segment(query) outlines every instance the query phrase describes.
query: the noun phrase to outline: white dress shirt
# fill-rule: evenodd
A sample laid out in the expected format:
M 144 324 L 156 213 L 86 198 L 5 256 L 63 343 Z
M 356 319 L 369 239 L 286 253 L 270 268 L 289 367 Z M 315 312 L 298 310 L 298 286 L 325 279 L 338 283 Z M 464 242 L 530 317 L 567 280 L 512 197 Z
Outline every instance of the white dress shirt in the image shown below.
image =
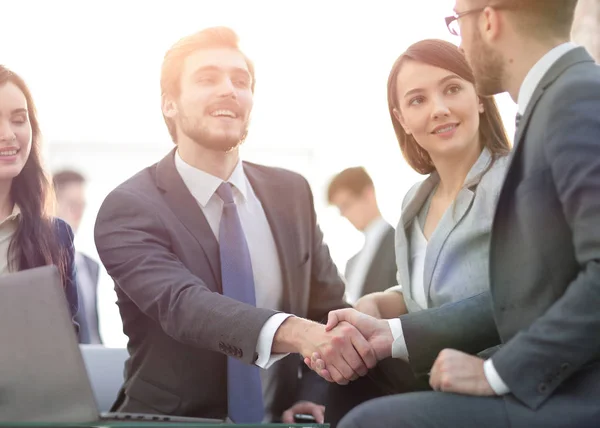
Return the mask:
M 411 258 L 410 269 L 410 281 L 411 295 L 417 304 L 425 309 L 428 308 L 428 299 L 425 292 L 424 277 L 425 264 L 428 242 L 420 226 L 418 221 L 414 220 L 410 237 Z
M 557 46 L 544 55 L 530 70 L 526 76 L 520 88 L 518 98 L 518 113 L 522 115 L 524 114 L 536 88 L 544 76 L 555 63 L 564 55 L 568 52 L 577 47 L 575 44 L 568 42 Z M 494 367 L 492 359 L 490 358 L 484 362 L 484 372 L 489 384 L 497 395 L 503 395 L 511 391 L 501 378 Z
M 410 287 L 411 295 L 416 302 L 424 309 L 429 307 L 424 284 L 424 275 L 425 263 L 428 241 L 424 235 L 417 218 L 412 223 L 410 238 Z M 392 347 L 392 357 L 401 359 L 405 361 L 409 361 L 409 356 L 405 340 L 404 339 L 401 321 L 398 317 L 388 321 L 394 340 Z M 389 288 L 388 291 L 402 292 L 402 285 Z
M 555 63 L 564 55 L 568 52 L 577 47 L 574 43 L 568 42 L 557 46 L 544 55 L 530 70 L 523 81 L 518 94 L 518 113 L 522 115 L 524 114 L 534 92 L 536 88 L 544 76 Z
M 255 287 L 256 307 L 278 310 L 282 307 L 283 286 L 280 263 L 275 242 L 263 208 L 244 172 L 241 159 L 227 181 L 233 185 L 234 199 L 249 249 Z M 223 183 L 221 179 L 189 165 L 175 152 L 175 166 L 185 185 L 196 200 L 217 240 L 219 239 L 219 227 L 224 203 L 216 193 L 217 188 Z M 258 358 L 255 364 L 263 369 L 267 369 L 288 354 L 271 354 L 272 345 L 276 331 L 291 314 L 279 313 L 268 319 L 260 331 L 256 349 Z M 276 388 L 273 370 L 261 370 L 261 376 L 267 420 L 270 415 L 270 410 Z
M 349 303 L 353 304 L 361 297 L 364 286 L 364 282 L 368 273 L 374 258 L 379 248 L 386 231 L 388 230 L 389 225 L 382 217 L 378 217 L 369 224 L 363 232 L 365 240 L 363 248 L 357 255 L 353 265 L 349 271 L 346 280 L 346 298 Z
M 11 268 L 14 268 L 14 255 L 12 253 L 9 261 L 9 249 L 14 234 L 18 226 L 20 211 L 19 207 L 15 204 L 14 205 L 12 213 L 6 218 L 0 222 L 0 276 L 11 273 Z

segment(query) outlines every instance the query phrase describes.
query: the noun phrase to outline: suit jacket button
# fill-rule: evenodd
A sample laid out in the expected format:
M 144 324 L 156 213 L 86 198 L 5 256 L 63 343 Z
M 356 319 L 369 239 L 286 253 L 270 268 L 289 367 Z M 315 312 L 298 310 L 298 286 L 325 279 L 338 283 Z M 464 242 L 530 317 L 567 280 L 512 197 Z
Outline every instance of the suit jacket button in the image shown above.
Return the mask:
M 561 373 L 564 373 L 568 371 L 571 367 L 569 363 L 563 363 L 561 366 Z
M 548 385 L 545 383 L 540 383 L 538 387 L 538 392 L 542 394 L 545 394 L 548 390 Z

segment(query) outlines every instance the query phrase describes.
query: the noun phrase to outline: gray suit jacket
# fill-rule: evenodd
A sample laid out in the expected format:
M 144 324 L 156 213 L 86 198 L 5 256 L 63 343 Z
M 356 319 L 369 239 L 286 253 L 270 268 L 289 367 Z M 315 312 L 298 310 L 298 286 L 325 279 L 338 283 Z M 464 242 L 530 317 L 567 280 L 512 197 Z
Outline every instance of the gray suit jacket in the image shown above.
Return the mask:
M 218 243 L 197 203 L 175 169 L 173 151 L 160 162 L 143 170 L 111 192 L 102 205 L 96 222 L 95 237 L 100 258 L 114 281 L 125 332 L 129 336 L 128 349 L 131 356 L 126 365 L 126 380 L 114 409 L 119 411 L 157 413 L 198 417 L 223 418 L 227 415 L 226 356 L 235 357 L 249 364 L 255 361 L 257 339 L 262 326 L 276 311 L 252 307 L 222 296 Z M 332 260 L 316 220 L 311 191 L 306 180 L 297 174 L 285 170 L 244 163 L 244 171 L 263 206 L 275 240 L 281 265 L 283 282 L 283 311 L 319 321 L 325 319 L 329 311 L 346 306 L 343 300 L 344 285 Z M 276 393 L 277 400 L 272 409 L 276 416 L 298 399 L 292 392 L 299 390 L 298 379 L 299 359 L 292 355 L 277 363 L 282 390 Z
M 540 427 L 551 421 L 571 426 L 590 426 L 593 417 L 600 418 L 600 68 L 582 47 L 565 54 L 546 74 L 536 89 L 522 119 L 516 136 L 514 153 L 500 197 L 492 231 L 490 262 L 491 287 L 496 321 L 503 345 L 492 358 L 495 368 L 512 393 L 507 398 L 509 414 L 524 415 L 532 413 Z
M 384 235 L 369 267 L 362 286 L 361 296 L 372 293 L 382 291 L 396 284 L 397 271 L 395 257 L 395 233 L 394 228 L 388 225 L 388 228 Z M 346 268 L 346 272 L 350 271 L 358 255 L 358 253 L 348 261 Z
M 89 274 L 93 290 L 89 290 L 93 293 L 94 299 L 93 306 L 89 308 L 85 306 L 82 297 L 84 293 L 79 290 L 79 310 L 76 316 L 76 321 L 80 324 L 79 337 L 79 343 L 83 344 L 87 344 L 91 343 L 91 329 L 94 328 L 96 337 L 101 337 L 99 331 L 99 320 L 97 306 L 97 289 L 99 278 L 99 264 L 94 260 L 85 254 L 81 253 L 87 270 Z M 90 326 L 87 320 L 87 313 L 89 310 L 93 311 L 92 315 L 95 319 L 95 326 Z M 78 281 L 78 287 L 84 287 L 82 281 Z
M 399 280 L 409 313 L 401 318 L 404 336 L 412 369 L 419 373 L 428 371 L 440 350 L 449 345 L 468 352 L 476 352 L 498 343 L 498 336 L 495 327 L 489 299 L 489 277 L 488 273 L 489 243 L 493 216 L 509 157 L 501 157 L 493 161 L 489 151 L 484 149 L 466 177 L 465 184 L 458 194 L 454 203 L 444 215 L 428 243 L 425 262 L 424 283 L 429 309 L 425 312 L 413 298 L 410 287 L 410 229 L 418 214 L 431 193 L 439 182 L 439 176 L 434 172 L 424 181 L 414 186 L 407 194 L 403 203 L 403 210 L 399 225 L 396 230 L 396 252 Z M 475 316 L 481 320 L 470 334 L 465 335 L 465 324 Z M 482 305 L 481 300 L 485 295 L 487 299 Z M 454 316 L 447 316 L 450 311 Z M 441 311 L 436 308 L 445 307 Z

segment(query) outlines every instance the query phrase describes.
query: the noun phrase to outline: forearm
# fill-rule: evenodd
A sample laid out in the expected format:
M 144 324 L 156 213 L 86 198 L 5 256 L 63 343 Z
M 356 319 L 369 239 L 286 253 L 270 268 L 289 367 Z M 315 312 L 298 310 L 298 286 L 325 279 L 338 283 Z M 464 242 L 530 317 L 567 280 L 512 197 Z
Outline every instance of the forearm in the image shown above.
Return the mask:
M 400 317 L 406 344 L 410 358 L 410 363 L 414 371 L 418 373 L 425 373 L 430 369 L 440 351 L 446 348 L 456 349 L 467 353 L 474 354 L 500 343 L 491 305 L 491 297 L 489 292 L 485 292 L 467 299 L 433 309 L 407 314 Z
M 378 307 L 382 317 L 382 319 L 389 319 L 396 318 L 408 313 L 407 307 L 402 293 L 395 291 L 386 291 L 379 293 L 377 300 Z
M 362 297 L 356 302 L 355 309 L 361 312 L 380 319 L 389 319 L 396 318 L 408 312 L 402 293 L 394 291 L 386 291 L 384 292 L 379 292 L 371 293 Z
M 527 329 L 517 334 L 492 356 L 492 360 L 499 375 L 510 389 L 512 393 L 530 407 L 535 408 L 545 401 L 568 378 L 590 362 L 600 360 L 600 317 L 598 317 L 598 308 L 600 304 L 600 280 L 592 273 L 600 271 L 600 265 L 595 263 L 584 273 L 580 273 L 576 280 L 571 284 L 563 296 Z M 522 372 L 529 374 L 525 378 L 521 377 Z

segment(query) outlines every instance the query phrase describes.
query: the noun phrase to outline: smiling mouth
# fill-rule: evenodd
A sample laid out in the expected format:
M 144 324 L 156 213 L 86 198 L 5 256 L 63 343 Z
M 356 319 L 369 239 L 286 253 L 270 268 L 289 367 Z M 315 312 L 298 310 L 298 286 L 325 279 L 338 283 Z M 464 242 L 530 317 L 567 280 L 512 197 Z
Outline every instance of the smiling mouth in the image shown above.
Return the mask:
M 434 134 L 440 134 L 452 131 L 458 127 L 460 125 L 458 124 L 451 124 L 435 130 L 431 133 Z
M 19 151 L 19 149 L 11 149 L 9 150 L 0 150 L 0 156 L 5 157 L 15 156 Z
M 230 110 L 226 109 L 220 109 L 213 111 L 210 115 L 213 117 L 226 117 L 235 119 L 239 116 L 236 113 Z

